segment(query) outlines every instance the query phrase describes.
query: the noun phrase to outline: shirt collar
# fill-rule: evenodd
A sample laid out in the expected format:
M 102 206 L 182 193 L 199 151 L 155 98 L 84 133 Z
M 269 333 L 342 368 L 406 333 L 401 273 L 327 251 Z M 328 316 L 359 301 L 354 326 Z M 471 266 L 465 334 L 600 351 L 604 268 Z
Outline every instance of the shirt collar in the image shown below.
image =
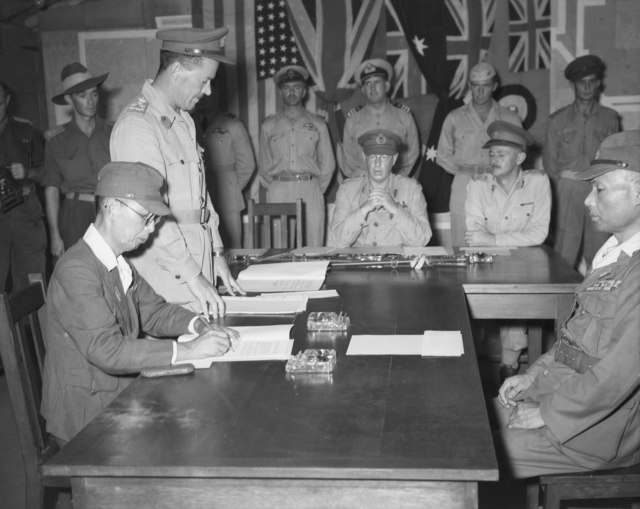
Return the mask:
M 152 80 L 147 80 L 144 84 L 142 90 L 142 94 L 147 98 L 149 105 L 157 111 L 161 122 L 165 129 L 170 129 L 176 119 L 182 119 L 182 115 L 189 113 L 183 112 L 177 113 L 167 102 L 163 96 L 153 87 Z
M 92 222 L 83 236 L 83 240 L 87 243 L 94 254 L 106 268 L 110 271 L 117 266 L 117 259 L 115 254 L 99 232 Z
M 595 269 L 614 263 L 622 252 L 631 257 L 636 251 L 640 250 L 640 232 L 639 232 L 623 243 L 619 244 L 615 236 L 612 236 L 607 240 L 596 254 L 593 261 L 593 268 Z

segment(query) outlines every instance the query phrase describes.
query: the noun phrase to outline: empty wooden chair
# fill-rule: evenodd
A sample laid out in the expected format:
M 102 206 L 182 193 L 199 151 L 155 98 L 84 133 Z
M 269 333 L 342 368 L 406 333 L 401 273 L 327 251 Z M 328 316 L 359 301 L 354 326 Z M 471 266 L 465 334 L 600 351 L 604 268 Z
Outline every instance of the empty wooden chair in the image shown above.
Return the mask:
M 298 199 L 291 203 L 256 203 L 252 198 L 248 204 L 248 223 L 247 236 L 248 248 L 260 247 L 279 248 L 285 248 L 302 247 L 302 200 Z M 275 226 L 272 221 L 275 217 L 279 219 L 279 229 L 278 242 L 273 241 Z M 295 238 L 289 231 L 289 217 L 295 217 Z
M 45 499 L 45 487 L 70 487 L 70 482 L 68 478 L 43 477 L 40 472 L 40 465 L 58 450 L 56 442 L 46 433 L 45 422 L 39 412 L 42 393 L 42 373 L 44 358 L 44 347 L 38 312 L 43 308 L 45 301 L 44 283 L 41 279 L 24 288 L 17 290 L 11 294 L 0 293 L 0 353 L 4 367 L 9 393 L 17 428 L 25 472 L 25 508 L 32 509 L 43 507 Z M 54 493 L 46 493 L 53 497 Z

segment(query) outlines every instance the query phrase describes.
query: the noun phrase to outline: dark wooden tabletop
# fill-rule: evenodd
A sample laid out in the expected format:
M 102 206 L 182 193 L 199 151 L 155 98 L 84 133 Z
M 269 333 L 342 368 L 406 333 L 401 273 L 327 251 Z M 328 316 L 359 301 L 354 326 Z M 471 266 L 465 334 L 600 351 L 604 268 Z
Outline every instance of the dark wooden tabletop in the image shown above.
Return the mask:
M 297 316 L 293 330 L 294 353 L 308 347 L 332 347 L 339 353 L 336 369 L 332 375 L 286 375 L 283 361 L 220 363 L 192 375 L 159 379 L 138 379 L 43 468 L 45 474 L 76 476 L 217 477 L 307 478 L 311 479 L 494 480 L 499 477 L 462 287 L 453 275 L 434 277 L 427 271 L 353 270 L 330 270 L 325 285 L 338 290 L 340 298 L 310 300 L 308 310 L 343 310 L 351 317 L 351 334 L 420 334 L 425 330 L 462 330 L 465 353 L 461 358 L 422 358 L 418 356 L 345 356 L 350 334 L 306 332 L 306 312 Z M 228 325 L 247 323 L 247 319 L 227 318 Z

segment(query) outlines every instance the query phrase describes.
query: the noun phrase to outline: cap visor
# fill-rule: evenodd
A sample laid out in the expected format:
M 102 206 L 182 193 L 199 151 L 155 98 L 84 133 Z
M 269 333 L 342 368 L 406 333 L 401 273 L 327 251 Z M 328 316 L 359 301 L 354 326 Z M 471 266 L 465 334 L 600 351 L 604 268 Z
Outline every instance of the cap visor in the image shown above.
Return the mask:
M 580 180 L 591 180 L 611 171 L 622 168 L 615 165 L 601 163 L 590 166 L 590 168 L 583 172 L 578 174 L 576 178 Z
M 520 145 L 520 144 L 506 140 L 493 139 L 488 141 L 484 144 L 482 148 L 489 148 L 495 146 L 505 146 L 517 149 L 523 151 L 527 150 Z
M 151 213 L 155 214 L 159 216 L 166 216 L 170 214 L 170 209 L 164 202 L 160 201 L 149 201 L 139 200 L 133 199 L 140 205 Z

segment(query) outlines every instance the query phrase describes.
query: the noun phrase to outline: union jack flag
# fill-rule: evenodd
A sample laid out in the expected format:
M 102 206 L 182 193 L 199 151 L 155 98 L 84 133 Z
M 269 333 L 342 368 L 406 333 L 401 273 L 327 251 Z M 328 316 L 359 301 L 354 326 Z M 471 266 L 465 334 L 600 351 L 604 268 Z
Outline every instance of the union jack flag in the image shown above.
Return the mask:
M 509 68 L 511 72 L 522 72 L 537 69 L 549 69 L 551 53 L 550 42 L 551 9 L 550 0 L 509 0 Z
M 470 68 L 477 63 L 485 59 L 491 39 L 495 22 L 496 0 L 446 0 L 446 5 L 454 26 L 452 35 L 447 35 L 447 60 L 458 62 L 449 90 L 449 95 L 458 99 L 462 97 L 465 92 Z

